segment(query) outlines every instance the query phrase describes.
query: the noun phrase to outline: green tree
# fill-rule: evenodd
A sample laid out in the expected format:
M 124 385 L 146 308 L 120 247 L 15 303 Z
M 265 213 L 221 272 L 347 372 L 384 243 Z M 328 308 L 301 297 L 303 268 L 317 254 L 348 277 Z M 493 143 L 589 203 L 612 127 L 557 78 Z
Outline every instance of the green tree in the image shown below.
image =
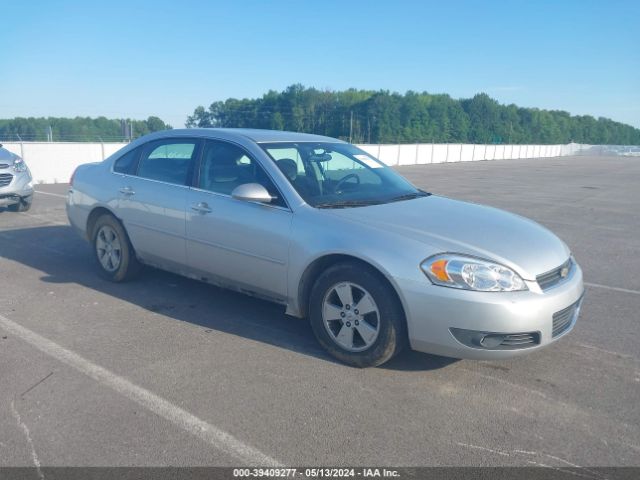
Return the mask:
M 108 119 L 104 117 L 91 118 L 87 117 L 63 118 L 52 117 L 44 118 L 19 118 L 0 120 L 0 139 L 7 140 L 42 141 L 48 140 L 48 132 L 51 131 L 54 141 L 121 141 L 125 139 L 121 128 L 121 121 L 117 119 Z M 126 120 L 132 125 L 135 138 L 154 131 L 172 128 L 157 117 L 150 117 L 146 120 Z

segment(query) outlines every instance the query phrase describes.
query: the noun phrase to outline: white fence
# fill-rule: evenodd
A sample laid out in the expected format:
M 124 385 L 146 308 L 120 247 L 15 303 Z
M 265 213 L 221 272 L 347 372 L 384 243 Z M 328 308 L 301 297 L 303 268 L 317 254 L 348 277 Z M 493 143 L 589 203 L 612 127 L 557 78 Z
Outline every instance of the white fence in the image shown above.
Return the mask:
M 51 142 L 3 142 L 3 147 L 23 158 L 29 167 L 36 183 L 67 183 L 76 167 L 81 164 L 101 161 L 122 148 L 127 143 L 93 143 Z
M 579 144 L 557 145 L 518 145 L 512 144 L 504 145 L 466 144 L 397 144 L 393 145 L 359 145 L 363 150 L 391 166 L 413 165 L 472 161 L 499 160 L 529 158 L 545 158 L 572 155 L 582 150 L 585 146 Z
M 358 145 L 361 148 L 390 166 L 414 165 L 471 161 L 556 157 L 576 154 L 587 147 L 579 144 L 557 145 L 499 145 L 465 144 L 393 144 L 391 145 Z M 7 142 L 2 145 L 8 150 L 22 157 L 28 165 L 36 183 L 66 183 L 77 166 L 84 163 L 101 161 L 123 147 L 127 143 L 82 143 L 60 142 Z

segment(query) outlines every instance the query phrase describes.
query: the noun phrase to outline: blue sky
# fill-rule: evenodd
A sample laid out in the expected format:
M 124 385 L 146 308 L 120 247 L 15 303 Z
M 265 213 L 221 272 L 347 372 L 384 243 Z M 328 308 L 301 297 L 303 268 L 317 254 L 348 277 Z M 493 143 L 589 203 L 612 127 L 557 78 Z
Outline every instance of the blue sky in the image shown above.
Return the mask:
M 179 128 L 195 107 L 231 97 L 256 97 L 270 89 L 281 90 L 293 83 L 329 89 L 359 88 L 447 93 L 456 99 L 484 91 L 501 102 L 607 117 L 640 127 L 640 1 L 631 0 L 391 1 L 188 1 L 81 1 L 3 2 L 0 32 L 0 118 L 19 116 L 95 116 L 143 118 L 154 114 Z

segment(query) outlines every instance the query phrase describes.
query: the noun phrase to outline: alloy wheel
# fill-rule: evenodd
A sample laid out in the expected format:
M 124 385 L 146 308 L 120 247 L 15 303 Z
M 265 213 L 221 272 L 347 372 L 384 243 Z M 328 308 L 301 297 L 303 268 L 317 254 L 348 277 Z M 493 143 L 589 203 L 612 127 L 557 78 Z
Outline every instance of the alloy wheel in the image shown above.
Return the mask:
M 324 296 L 322 312 L 323 323 L 331 339 L 342 348 L 351 352 L 357 352 L 365 350 L 372 346 L 378 337 L 380 329 L 380 316 L 378 308 L 371 294 L 359 285 L 349 282 L 342 282 L 331 287 Z
M 110 225 L 103 225 L 99 230 L 96 237 L 96 250 L 99 262 L 106 271 L 113 272 L 119 268 L 122 260 L 122 252 L 120 240 L 115 230 Z

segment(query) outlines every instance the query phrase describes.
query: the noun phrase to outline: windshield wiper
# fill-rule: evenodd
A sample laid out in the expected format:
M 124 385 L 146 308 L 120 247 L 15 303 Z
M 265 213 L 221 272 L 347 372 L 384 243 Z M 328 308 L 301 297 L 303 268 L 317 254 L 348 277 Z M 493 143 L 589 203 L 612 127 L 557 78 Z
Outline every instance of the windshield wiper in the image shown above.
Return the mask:
M 419 191 L 401 195 L 392 198 L 387 200 L 387 202 L 393 202 L 400 201 L 409 200 L 421 197 L 425 197 L 431 195 L 430 193 L 420 190 Z
M 421 190 L 418 191 L 393 197 L 389 199 L 379 200 L 348 200 L 344 201 L 320 203 L 315 205 L 316 208 L 339 208 L 360 207 L 364 206 L 377 205 L 399 201 L 414 199 L 416 198 L 429 196 L 432 194 Z
M 342 208 L 357 207 L 373 205 L 377 205 L 384 202 L 377 200 L 348 200 L 350 201 L 331 202 L 315 204 L 315 208 Z

